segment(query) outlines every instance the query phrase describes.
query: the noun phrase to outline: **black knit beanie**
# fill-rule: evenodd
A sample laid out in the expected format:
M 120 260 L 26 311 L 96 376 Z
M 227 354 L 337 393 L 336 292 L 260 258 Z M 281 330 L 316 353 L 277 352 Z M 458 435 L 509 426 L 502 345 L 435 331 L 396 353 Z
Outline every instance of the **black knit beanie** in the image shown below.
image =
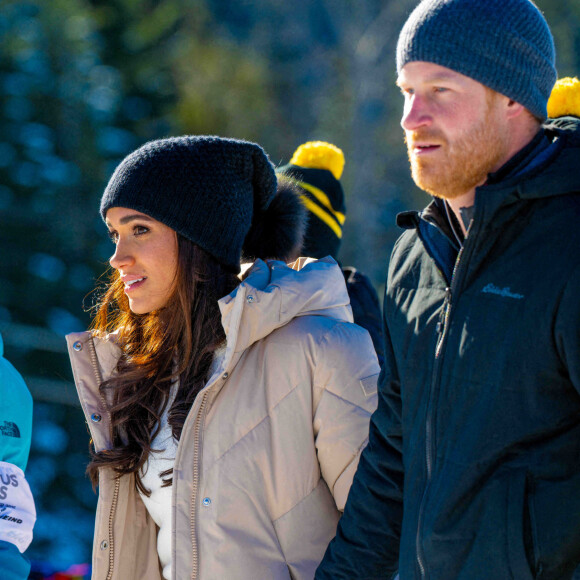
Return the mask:
M 295 152 L 290 162 L 275 171 L 288 178 L 300 188 L 302 201 L 308 211 L 308 220 L 301 255 L 317 258 L 321 258 L 329 255 L 336 258 L 342 241 L 342 232 L 346 211 L 344 191 L 339 180 L 344 166 L 344 155 L 340 149 L 329 143 L 318 141 L 302 144 Z
M 100 211 L 104 220 L 108 209 L 115 207 L 126 207 L 146 214 L 170 227 L 205 250 L 230 270 L 239 272 L 243 245 L 253 223 L 261 230 L 261 220 L 276 219 L 269 211 L 271 205 L 277 206 L 274 213 L 280 212 L 280 204 L 271 204 L 277 193 L 277 181 L 274 168 L 264 150 L 257 144 L 245 141 L 211 136 L 183 136 L 149 142 L 125 158 L 114 172 L 101 199 Z M 259 236 L 251 235 L 252 254 L 256 257 L 275 257 L 291 250 L 283 246 L 263 248 Z M 281 211 L 291 214 L 302 211 L 297 196 L 293 203 L 286 198 Z M 300 236 L 300 219 L 287 224 L 298 231 L 287 232 L 286 239 L 296 244 L 295 236 Z
M 529 0 L 423 0 L 411 14 L 400 33 L 397 49 L 397 69 L 398 73 L 408 62 L 423 61 L 437 64 L 467 76 L 525 106 L 533 115 L 542 120 L 546 119 L 546 105 L 556 78 L 554 41 L 548 25 L 535 3 Z

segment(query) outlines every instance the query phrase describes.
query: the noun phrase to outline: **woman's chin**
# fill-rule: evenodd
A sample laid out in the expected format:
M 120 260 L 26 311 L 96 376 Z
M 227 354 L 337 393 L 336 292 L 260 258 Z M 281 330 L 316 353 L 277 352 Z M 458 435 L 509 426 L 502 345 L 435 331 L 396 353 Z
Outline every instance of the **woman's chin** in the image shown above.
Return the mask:
M 132 313 L 139 315 L 143 315 L 151 312 L 156 308 L 151 308 L 143 304 L 138 301 L 129 300 L 129 307 Z

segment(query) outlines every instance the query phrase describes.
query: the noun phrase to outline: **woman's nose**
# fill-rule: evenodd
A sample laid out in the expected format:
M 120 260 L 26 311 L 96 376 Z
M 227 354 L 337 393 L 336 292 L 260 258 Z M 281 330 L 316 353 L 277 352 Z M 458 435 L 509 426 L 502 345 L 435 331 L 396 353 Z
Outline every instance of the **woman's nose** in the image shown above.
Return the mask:
M 128 248 L 126 244 L 120 240 L 116 244 L 115 251 L 109 260 L 110 266 L 117 270 L 120 270 L 130 265 L 134 260 L 134 259 Z

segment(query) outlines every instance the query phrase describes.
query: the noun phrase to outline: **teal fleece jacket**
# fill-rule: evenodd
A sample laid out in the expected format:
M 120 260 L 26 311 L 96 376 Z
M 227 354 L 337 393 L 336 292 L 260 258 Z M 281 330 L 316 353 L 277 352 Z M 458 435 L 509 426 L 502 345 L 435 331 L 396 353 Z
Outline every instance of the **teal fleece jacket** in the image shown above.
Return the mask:
M 2 403 L 0 407 L 0 462 L 11 464 L 24 471 L 27 465 L 31 441 L 32 423 L 32 397 L 22 377 L 10 362 L 4 358 L 4 350 L 3 341 L 0 334 L 0 399 Z M 0 564 L 1 576 L 3 580 L 23 580 L 27 578 L 30 570 L 30 564 L 28 560 L 19 550 L 16 544 L 8 541 L 0 540 Z M 9 521 L 2 519 L 2 515 L 10 513 L 14 516 L 15 512 L 9 512 L 3 508 L 11 497 L 8 493 L 11 489 L 10 482 L 19 481 L 19 487 L 28 489 L 27 484 L 13 475 L 9 475 L 9 471 L 2 471 L 2 482 L 0 486 L 0 539 L 9 532 Z M 32 498 L 27 492 L 25 499 L 29 509 Z M 32 517 L 28 513 L 28 521 Z M 21 519 L 18 515 L 15 519 Z

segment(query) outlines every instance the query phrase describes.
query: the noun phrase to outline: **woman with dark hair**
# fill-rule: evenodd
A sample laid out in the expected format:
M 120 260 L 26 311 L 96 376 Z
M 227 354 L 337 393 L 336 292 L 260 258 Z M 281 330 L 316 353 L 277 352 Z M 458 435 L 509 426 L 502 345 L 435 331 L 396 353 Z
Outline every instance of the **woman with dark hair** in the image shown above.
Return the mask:
M 67 336 L 75 380 L 94 444 L 88 472 L 99 493 L 93 553 L 94 580 L 228 579 L 311 579 L 335 530 L 367 434 L 369 417 L 376 404 L 377 361 L 368 332 L 354 325 L 342 274 L 333 259 L 286 261 L 302 244 L 303 207 L 292 185 L 278 186 L 273 166 L 259 145 L 239 140 L 197 136 L 151 141 L 127 157 L 115 171 L 101 200 L 101 212 L 116 250 L 111 258 L 112 278 L 98 305 L 92 331 Z M 253 263 L 240 279 L 242 256 Z

